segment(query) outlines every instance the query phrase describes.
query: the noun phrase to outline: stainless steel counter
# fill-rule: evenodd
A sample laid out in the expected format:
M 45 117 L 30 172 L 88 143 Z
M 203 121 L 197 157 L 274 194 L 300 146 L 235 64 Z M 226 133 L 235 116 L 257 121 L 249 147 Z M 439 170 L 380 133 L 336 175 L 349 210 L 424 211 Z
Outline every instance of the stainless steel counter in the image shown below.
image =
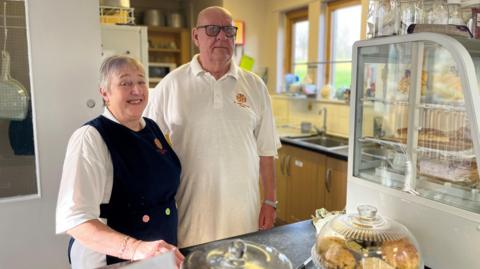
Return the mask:
M 293 268 L 296 268 L 302 264 L 310 255 L 311 249 L 315 242 L 315 228 L 310 220 L 309 220 L 299 222 L 281 226 L 272 229 L 243 235 L 234 237 L 260 244 L 276 248 L 279 251 L 287 256 L 293 264 Z M 218 241 L 211 242 L 179 250 L 186 256 L 190 253 L 197 250 L 201 251 L 209 248 L 211 244 Z M 116 269 L 127 268 L 133 263 L 129 262 L 124 262 L 117 264 L 103 267 L 100 269 Z M 135 264 L 139 265 L 138 268 L 148 268 L 141 266 L 143 262 L 145 264 L 149 261 L 140 261 L 136 262 L 132 262 Z

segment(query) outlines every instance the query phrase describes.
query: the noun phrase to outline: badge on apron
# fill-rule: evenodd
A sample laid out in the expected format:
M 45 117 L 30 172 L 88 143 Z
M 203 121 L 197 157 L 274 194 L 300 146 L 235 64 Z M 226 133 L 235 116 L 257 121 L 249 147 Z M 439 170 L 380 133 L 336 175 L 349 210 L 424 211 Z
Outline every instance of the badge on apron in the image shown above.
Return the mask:
M 163 146 L 158 138 L 155 138 L 154 140 L 154 144 L 155 144 L 158 150 L 161 154 L 163 154 L 167 151 L 163 148 Z

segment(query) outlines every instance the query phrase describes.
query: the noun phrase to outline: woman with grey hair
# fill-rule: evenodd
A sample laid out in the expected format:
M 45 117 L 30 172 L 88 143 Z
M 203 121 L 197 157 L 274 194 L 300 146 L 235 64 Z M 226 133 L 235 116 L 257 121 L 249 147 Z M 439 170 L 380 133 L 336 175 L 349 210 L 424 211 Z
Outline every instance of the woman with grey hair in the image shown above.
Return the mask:
M 179 268 L 184 258 L 175 246 L 177 242 L 177 227 L 178 221 L 175 197 L 179 183 L 180 171 L 180 162 L 156 124 L 151 119 L 141 117 L 148 100 L 148 89 L 143 66 L 136 60 L 127 56 L 111 56 L 103 62 L 100 71 L 100 89 L 105 105 L 104 113 L 76 130 L 70 139 L 65 158 L 56 211 L 56 234 L 67 233 L 72 237 L 69 246 L 69 257 L 73 268 L 95 268 L 125 260 L 138 260 L 168 252 L 175 252 L 176 264 Z

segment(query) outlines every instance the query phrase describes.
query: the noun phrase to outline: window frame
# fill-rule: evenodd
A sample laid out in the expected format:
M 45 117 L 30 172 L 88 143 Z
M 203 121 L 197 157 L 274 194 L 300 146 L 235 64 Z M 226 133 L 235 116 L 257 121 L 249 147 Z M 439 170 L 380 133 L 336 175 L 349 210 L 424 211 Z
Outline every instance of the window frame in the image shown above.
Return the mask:
M 325 76 L 324 78 L 325 84 L 330 84 L 332 83 L 330 75 L 331 73 L 331 63 L 333 62 L 332 57 L 332 48 L 333 44 L 332 35 L 332 13 L 336 10 L 353 6 L 358 5 L 361 7 L 363 14 L 363 8 L 363 4 L 361 0 L 338 0 L 336 1 L 328 2 L 326 6 L 326 19 L 325 24 L 326 22 L 325 38 L 326 42 L 325 43 L 325 57 L 326 61 Z M 360 37 L 358 38 L 362 39 L 363 34 L 364 27 L 363 29 L 363 24 L 361 21 Z M 362 13 L 360 18 L 364 18 Z
M 285 45 L 285 49 L 284 74 L 292 73 L 292 68 L 294 60 L 293 57 L 292 50 L 293 32 L 293 28 L 294 24 L 303 21 L 309 22 L 308 13 L 308 7 L 304 7 L 299 9 L 293 10 L 286 13 L 286 23 L 285 27 L 286 31 L 285 40 L 286 40 Z

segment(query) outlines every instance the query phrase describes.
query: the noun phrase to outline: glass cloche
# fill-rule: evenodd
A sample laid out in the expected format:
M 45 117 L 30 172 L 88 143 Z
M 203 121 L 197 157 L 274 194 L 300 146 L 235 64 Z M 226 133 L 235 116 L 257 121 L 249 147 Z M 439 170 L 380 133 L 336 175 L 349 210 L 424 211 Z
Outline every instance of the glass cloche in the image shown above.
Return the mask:
M 315 264 L 318 268 L 325 269 L 349 268 L 354 269 L 393 269 L 397 268 L 406 269 L 413 269 L 424 268 L 422 257 L 419 247 L 415 239 L 405 226 L 392 220 L 379 215 L 375 207 L 368 205 L 359 205 L 357 214 L 339 215 L 332 219 L 322 227 L 317 236 L 316 242 L 312 250 L 312 257 Z
M 217 242 L 210 244 L 203 250 L 198 250 L 194 251 L 187 256 L 184 262 L 183 268 L 186 269 L 293 269 L 292 265 L 289 259 L 283 254 L 271 247 L 243 240 L 237 239 L 235 240 L 228 240 Z

